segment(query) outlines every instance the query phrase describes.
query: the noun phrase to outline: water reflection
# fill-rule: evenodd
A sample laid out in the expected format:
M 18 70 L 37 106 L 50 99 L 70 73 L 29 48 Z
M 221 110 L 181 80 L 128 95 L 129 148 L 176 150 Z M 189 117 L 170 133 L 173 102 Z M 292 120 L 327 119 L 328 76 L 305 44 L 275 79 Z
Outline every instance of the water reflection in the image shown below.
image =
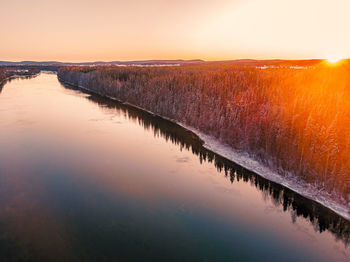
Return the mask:
M 347 222 L 328 210 L 254 174 L 203 148 L 196 136 L 178 126 L 138 110 L 99 97 L 62 87 L 54 75 L 42 74 L 36 79 L 15 81 L 4 88 L 0 98 L 0 220 L 0 261 L 326 261 L 343 261 L 349 252 Z
M 0 95 L 2 91 L 4 86 L 8 83 L 12 83 L 11 82 L 20 78 L 23 79 L 31 79 L 36 77 L 36 75 L 24 75 L 20 76 L 7 79 L 4 81 L 0 82 Z
M 315 231 L 321 233 L 327 230 L 334 235 L 336 239 L 341 241 L 348 247 L 350 234 L 350 222 L 314 201 L 307 199 L 296 193 L 280 185 L 265 179 L 225 158 L 218 155 L 209 150 L 205 149 L 202 142 L 196 135 L 173 123 L 158 117 L 134 108 L 102 97 L 97 95 L 92 94 L 86 98 L 92 102 L 98 104 L 102 109 L 106 108 L 115 110 L 120 114 L 124 115 L 131 120 L 135 121 L 146 130 L 152 130 L 155 137 L 163 137 L 165 140 L 177 145 L 182 149 L 188 150 L 197 155 L 201 163 L 206 162 L 213 163 L 219 172 L 223 173 L 233 184 L 236 181 L 243 181 L 249 183 L 262 192 L 265 196 L 266 201 L 272 201 L 275 206 L 283 206 L 283 212 L 289 212 L 293 223 L 295 223 L 297 217 L 302 217 L 310 221 Z M 71 86 L 63 84 L 66 89 L 77 89 Z

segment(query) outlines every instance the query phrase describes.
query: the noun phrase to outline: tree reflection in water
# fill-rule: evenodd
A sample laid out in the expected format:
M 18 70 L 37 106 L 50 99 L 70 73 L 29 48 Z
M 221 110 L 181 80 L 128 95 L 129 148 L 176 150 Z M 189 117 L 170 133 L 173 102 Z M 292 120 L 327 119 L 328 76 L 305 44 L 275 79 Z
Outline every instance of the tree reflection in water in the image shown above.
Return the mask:
M 201 164 L 205 161 L 214 164 L 217 170 L 225 175 L 232 183 L 243 180 L 245 183 L 249 183 L 254 186 L 265 195 L 269 196 L 275 206 L 283 206 L 283 212 L 289 212 L 293 223 L 295 223 L 297 217 L 302 217 L 311 222 L 315 231 L 321 233 L 326 230 L 332 233 L 337 240 L 341 240 L 347 247 L 350 240 L 350 222 L 335 213 L 331 210 L 312 200 L 306 198 L 281 185 L 268 180 L 249 170 L 203 147 L 203 142 L 193 133 L 174 123 L 131 106 L 123 104 L 95 94 L 92 94 L 86 98 L 92 102 L 97 104 L 102 108 L 112 109 L 124 115 L 129 119 L 135 121 L 146 130 L 152 130 L 155 137 L 161 137 L 170 142 L 179 146 L 181 150 L 185 149 L 198 156 Z M 62 83 L 64 87 L 69 89 L 80 90 L 76 88 Z

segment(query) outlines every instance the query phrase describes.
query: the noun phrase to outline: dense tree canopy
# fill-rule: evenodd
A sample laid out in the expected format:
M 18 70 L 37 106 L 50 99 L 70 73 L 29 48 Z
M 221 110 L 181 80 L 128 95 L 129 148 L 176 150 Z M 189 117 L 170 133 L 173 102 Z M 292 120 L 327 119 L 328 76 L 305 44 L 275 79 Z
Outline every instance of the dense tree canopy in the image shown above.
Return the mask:
M 307 68 L 297 69 L 292 67 L 264 68 L 223 65 L 210 65 L 170 67 L 71 67 L 61 68 L 58 74 L 60 79 L 85 88 L 104 96 L 113 97 L 123 102 L 127 102 L 196 128 L 207 134 L 211 135 L 234 148 L 248 153 L 254 158 L 273 169 L 283 176 L 294 176 L 301 180 L 317 185 L 319 189 L 338 194 L 346 199 L 350 191 L 350 162 L 348 158 L 350 154 L 350 80 L 349 75 L 350 67 L 347 63 L 337 66 L 331 66 L 322 63 Z

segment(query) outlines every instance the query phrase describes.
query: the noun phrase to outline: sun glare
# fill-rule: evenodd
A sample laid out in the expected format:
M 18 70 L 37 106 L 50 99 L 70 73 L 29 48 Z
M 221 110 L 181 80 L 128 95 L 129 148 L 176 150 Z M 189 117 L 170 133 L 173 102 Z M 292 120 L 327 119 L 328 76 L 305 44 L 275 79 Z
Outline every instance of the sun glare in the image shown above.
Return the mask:
M 336 64 L 340 62 L 343 58 L 339 57 L 331 57 L 327 59 L 327 62 L 330 64 Z

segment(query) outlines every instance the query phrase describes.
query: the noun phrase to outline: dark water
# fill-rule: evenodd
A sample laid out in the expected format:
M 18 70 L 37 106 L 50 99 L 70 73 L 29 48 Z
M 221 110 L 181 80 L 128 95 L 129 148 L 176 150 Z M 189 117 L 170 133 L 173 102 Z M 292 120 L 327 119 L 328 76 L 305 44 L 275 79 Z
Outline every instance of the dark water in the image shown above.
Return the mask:
M 317 204 L 260 177 L 204 149 L 194 135 L 173 124 L 126 106 L 61 85 L 54 74 L 44 73 L 33 79 L 14 80 L 2 87 L 0 100 L 0 261 L 341 261 L 349 261 L 349 247 L 350 224 L 339 216 Z

